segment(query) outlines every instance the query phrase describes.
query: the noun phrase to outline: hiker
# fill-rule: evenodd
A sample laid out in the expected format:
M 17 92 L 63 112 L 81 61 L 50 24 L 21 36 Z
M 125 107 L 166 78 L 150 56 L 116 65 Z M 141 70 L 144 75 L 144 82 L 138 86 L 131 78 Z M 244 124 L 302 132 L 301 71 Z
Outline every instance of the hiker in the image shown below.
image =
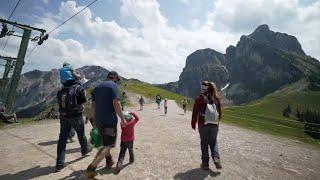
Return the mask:
M 164 110 L 165 116 L 167 113 L 168 107 L 168 103 L 166 98 L 164 101 Z
M 123 112 L 124 108 L 124 107 L 126 103 L 126 93 L 127 92 L 123 91 L 121 97 L 120 96 L 120 101 L 122 109 Z
M 121 126 L 122 133 L 121 134 L 121 138 L 120 151 L 116 168 L 116 173 L 118 173 L 121 171 L 122 167 L 122 166 L 126 152 L 127 148 L 128 149 L 130 157 L 129 160 L 130 164 L 134 163 L 134 159 L 133 144 L 135 138 L 134 133 L 134 128 L 135 124 L 139 121 L 139 118 L 136 113 L 132 112 L 123 112 L 124 116 L 127 123 L 125 126 Z
M 162 96 L 161 98 L 160 94 L 157 94 L 156 98 L 156 102 L 158 106 L 158 109 L 160 109 L 160 104 L 162 100 Z
M 182 101 L 183 111 L 184 109 L 184 114 L 186 114 L 188 102 L 186 98 L 185 97 Z
M 119 101 L 119 90 L 117 82 L 121 81 L 120 80 L 118 73 L 114 71 L 110 71 L 107 76 L 107 81 L 103 82 L 94 88 L 92 95 L 92 120 L 97 127 L 102 141 L 102 146 L 99 150 L 93 161 L 89 165 L 86 170 L 84 175 L 85 179 L 94 179 L 96 169 L 99 163 L 106 157 L 106 168 L 111 168 L 114 162 L 113 161 L 110 152 L 111 149 L 115 147 L 117 135 L 117 125 L 118 121 L 117 114 L 120 118 L 122 127 L 126 125 L 125 119 L 121 109 L 121 105 Z
M 73 68 L 70 63 L 65 62 L 64 61 L 63 66 L 60 70 L 60 82 L 61 82 L 63 86 L 67 87 L 71 86 L 75 84 L 77 84 L 81 85 L 80 81 L 81 79 L 81 75 L 76 71 Z M 74 142 L 73 139 L 73 138 L 75 135 L 75 130 L 71 127 L 68 137 L 69 142 Z
M 196 123 L 198 123 L 198 127 L 201 141 L 201 155 L 202 159 L 201 168 L 207 170 L 209 169 L 209 156 L 208 147 L 210 147 L 212 157 L 215 165 L 218 170 L 222 168 L 219 155 L 217 143 L 217 137 L 219 125 L 221 118 L 221 106 L 220 101 L 215 84 L 204 80 L 201 84 L 201 94 L 195 98 L 195 101 L 192 114 L 192 119 L 191 123 L 192 129 L 196 129 Z
M 145 102 L 143 96 L 142 96 L 139 98 L 140 110 L 143 110 L 143 106 Z
M 6 123 L 14 123 L 12 122 L 18 123 L 17 117 L 15 113 L 11 114 L 9 114 L 5 113 L 5 109 L 6 111 L 5 107 L 1 107 L 0 112 L 0 120 L 1 120 Z
M 65 159 L 65 150 L 68 137 L 70 140 L 70 133 L 72 136 L 72 127 L 76 131 L 79 142 L 81 146 L 81 150 L 82 156 L 84 156 L 92 151 L 92 147 L 88 143 L 85 133 L 84 121 L 83 116 L 84 104 L 87 100 L 86 95 L 84 88 L 80 84 L 76 82 L 79 78 L 77 77 L 73 82 L 69 81 L 69 83 L 65 83 L 62 89 L 58 91 L 57 95 L 57 99 L 59 107 L 60 119 L 60 132 L 57 149 L 56 171 L 58 172 L 65 167 L 64 163 Z

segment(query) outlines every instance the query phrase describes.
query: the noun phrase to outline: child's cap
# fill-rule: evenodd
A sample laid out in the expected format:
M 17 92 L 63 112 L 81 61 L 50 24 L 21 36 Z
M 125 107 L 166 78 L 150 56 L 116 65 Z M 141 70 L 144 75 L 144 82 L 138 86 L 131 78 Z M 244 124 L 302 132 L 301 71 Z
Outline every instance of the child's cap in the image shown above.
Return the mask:
M 64 62 L 63 65 L 63 67 L 69 66 L 71 65 L 67 62 Z
M 123 112 L 124 117 L 126 120 L 127 121 L 131 121 L 132 119 L 132 114 L 131 116 L 130 112 L 126 111 Z

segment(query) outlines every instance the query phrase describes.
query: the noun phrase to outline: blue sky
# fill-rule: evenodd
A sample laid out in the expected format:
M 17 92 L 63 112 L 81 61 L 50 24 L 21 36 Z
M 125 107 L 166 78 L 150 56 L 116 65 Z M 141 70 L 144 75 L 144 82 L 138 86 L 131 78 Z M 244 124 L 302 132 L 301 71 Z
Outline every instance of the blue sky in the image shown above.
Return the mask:
M 85 65 L 99 65 L 109 69 L 117 70 L 123 76 L 135 78 L 154 83 L 161 83 L 177 80 L 185 64 L 186 57 L 195 50 L 203 48 L 212 48 L 223 53 L 228 45 L 235 45 L 242 34 L 250 34 L 258 25 L 266 23 L 270 26 L 271 30 L 285 32 L 297 37 L 306 53 L 319 59 L 320 55 L 319 33 L 320 25 L 320 0 L 203 0 L 199 1 L 181 0 L 99 0 L 88 9 L 50 35 L 49 40 L 37 48 L 31 56 L 26 59 L 25 71 L 34 69 L 49 70 L 60 67 L 63 61 L 70 61 L 76 68 Z M 62 0 L 22 0 L 11 19 L 23 23 L 50 30 L 89 3 L 91 0 L 66 1 Z M 0 13 L 0 18 L 7 18 L 15 4 L 19 0 L 1 0 Z M 8 45 L 3 55 L 15 56 L 19 45 L 19 38 L 10 38 Z M 6 38 L 1 38 L 0 43 L 1 51 Z M 29 42 L 29 52 L 35 43 Z

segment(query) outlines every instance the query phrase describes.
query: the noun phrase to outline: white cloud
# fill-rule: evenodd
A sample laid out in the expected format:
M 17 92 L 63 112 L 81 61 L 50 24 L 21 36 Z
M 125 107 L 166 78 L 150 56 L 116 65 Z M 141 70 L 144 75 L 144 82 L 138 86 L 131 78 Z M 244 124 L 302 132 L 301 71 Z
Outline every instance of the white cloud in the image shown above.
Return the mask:
M 191 30 L 180 26 L 174 27 L 169 25 L 167 18 L 162 15 L 159 9 L 159 3 L 155 0 L 123 0 L 120 11 L 123 18 L 134 19 L 140 25 L 132 27 L 122 27 L 115 21 L 106 21 L 99 17 L 94 17 L 91 11 L 87 9 L 53 33 L 47 41 L 37 49 L 27 61 L 25 70 L 38 69 L 47 70 L 60 67 L 63 61 L 68 61 L 76 67 L 80 67 L 84 65 L 99 65 L 110 70 L 116 70 L 124 77 L 135 78 L 154 83 L 161 83 L 177 80 L 185 64 L 186 57 L 195 50 L 209 47 L 224 53 L 227 46 L 236 44 L 242 34 L 253 31 L 255 27 L 263 23 L 269 23 L 271 27 L 283 32 L 296 33 L 300 31 L 298 37 L 307 52 L 319 58 L 319 42 L 315 42 L 315 37 L 319 37 L 319 32 L 311 29 L 318 16 L 319 2 L 304 8 L 299 8 L 296 2 L 291 0 L 279 1 L 229 0 L 217 0 L 215 4 L 215 10 L 208 15 L 207 24 L 201 25 L 197 19 L 190 21 Z M 78 7 L 75 1 L 61 2 L 58 14 L 46 13 L 35 25 L 49 30 L 84 7 Z M 68 39 L 62 40 L 58 38 L 61 33 L 75 34 L 71 37 L 79 37 L 79 39 Z M 91 39 L 93 43 L 89 45 L 84 41 L 80 41 L 86 38 Z M 277 12 L 281 13 L 276 18 L 272 14 Z M 29 51 L 33 47 L 32 42 L 29 46 Z M 276 23 L 278 19 L 285 23 Z M 292 16 L 299 20 L 291 20 Z M 313 42 L 308 47 L 307 42 Z M 305 34 L 300 32 L 309 32 Z
M 167 22 L 168 21 L 160 12 L 158 2 L 154 0 L 148 1 L 141 1 L 124 0 L 121 9 L 122 16 L 133 18 L 140 24 L 139 27 L 124 28 L 114 21 L 104 21 L 99 17 L 93 18 L 90 10 L 88 9 L 59 29 L 41 46 L 37 50 L 32 56 L 26 65 L 27 69 L 33 68 L 48 69 L 60 67 L 63 61 L 69 61 L 77 67 L 84 65 L 99 65 L 109 69 L 117 70 L 122 76 L 137 78 L 148 82 L 159 83 L 173 81 L 177 80 L 181 71 L 185 64 L 185 60 L 188 55 L 197 49 L 211 47 L 224 52 L 226 47 L 231 43 L 235 43 L 239 36 L 228 33 L 220 33 L 204 28 L 189 30 L 179 27 L 170 27 Z M 52 29 L 60 21 L 67 18 L 83 7 L 77 7 L 74 1 L 61 2 L 59 15 L 53 15 L 48 13 L 36 25 L 41 27 L 48 26 Z M 79 37 L 89 36 L 94 42 L 94 46 L 88 48 L 83 44 L 76 40 L 69 39 L 65 40 L 57 40 L 58 34 L 68 32 L 76 33 Z

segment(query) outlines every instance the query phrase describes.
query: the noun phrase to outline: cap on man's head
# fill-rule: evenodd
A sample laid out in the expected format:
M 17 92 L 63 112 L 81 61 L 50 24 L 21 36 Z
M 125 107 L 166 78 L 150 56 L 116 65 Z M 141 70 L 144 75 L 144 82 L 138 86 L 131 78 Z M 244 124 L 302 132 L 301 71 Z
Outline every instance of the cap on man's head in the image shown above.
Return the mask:
M 63 67 L 68 66 L 69 66 L 71 65 L 67 62 L 64 62 L 63 65 Z
M 115 81 L 120 81 L 120 78 L 117 72 L 115 71 L 110 71 L 107 76 L 108 80 L 110 78 L 117 80 Z

